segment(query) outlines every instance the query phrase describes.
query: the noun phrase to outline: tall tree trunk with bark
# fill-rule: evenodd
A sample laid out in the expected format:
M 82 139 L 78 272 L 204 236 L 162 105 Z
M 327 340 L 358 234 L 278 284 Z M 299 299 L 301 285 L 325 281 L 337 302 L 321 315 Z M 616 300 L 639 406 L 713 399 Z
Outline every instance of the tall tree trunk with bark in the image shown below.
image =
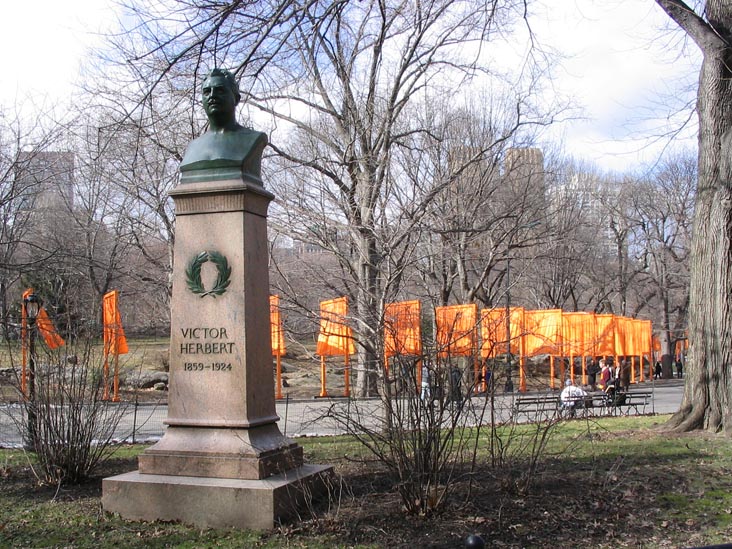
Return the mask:
M 732 304 L 732 147 L 732 6 L 728 0 L 710 0 L 705 3 L 704 13 L 700 15 L 683 2 L 676 0 L 656 0 L 661 7 L 694 41 L 702 51 L 703 63 L 699 80 L 697 106 L 699 121 L 699 174 L 692 244 L 689 325 L 690 346 L 687 361 L 685 393 L 680 409 L 670 420 L 669 426 L 678 431 L 702 429 L 732 434 L 732 388 L 729 369 L 732 364 L 732 319 L 730 308 Z

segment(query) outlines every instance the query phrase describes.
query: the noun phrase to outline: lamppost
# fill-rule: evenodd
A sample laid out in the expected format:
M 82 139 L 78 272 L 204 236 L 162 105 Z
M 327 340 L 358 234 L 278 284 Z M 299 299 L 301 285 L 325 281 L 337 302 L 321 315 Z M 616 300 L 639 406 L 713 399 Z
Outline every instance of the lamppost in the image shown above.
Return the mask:
M 29 362 L 28 375 L 28 402 L 27 406 L 28 424 L 28 440 L 27 442 L 31 449 L 35 448 L 36 436 L 36 420 L 37 422 L 36 407 L 35 365 L 36 357 L 35 349 L 36 329 L 36 322 L 41 306 L 41 301 L 35 294 L 31 293 L 24 298 L 23 302 L 27 325 L 28 335 Z

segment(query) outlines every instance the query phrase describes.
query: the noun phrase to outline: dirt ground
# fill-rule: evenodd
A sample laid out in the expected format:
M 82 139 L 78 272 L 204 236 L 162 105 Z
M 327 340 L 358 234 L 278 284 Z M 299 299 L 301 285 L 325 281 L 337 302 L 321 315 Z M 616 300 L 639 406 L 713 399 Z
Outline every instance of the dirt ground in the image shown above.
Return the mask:
M 333 547 L 350 547 L 362 544 L 375 547 L 463 548 L 464 539 L 471 534 L 482 535 L 487 547 L 544 548 L 692 547 L 704 544 L 698 532 L 708 519 L 704 514 L 693 520 L 674 521 L 670 507 L 657 497 L 661 493 L 688 493 L 691 487 L 684 474 L 671 460 L 635 460 L 631 475 L 623 475 L 615 462 L 596 461 L 573 464 L 571 460 L 551 460 L 540 470 L 530 491 L 521 493 L 515 489 L 516 471 L 480 469 L 470 485 L 467 478 L 457 483 L 445 511 L 433 516 L 415 516 L 404 513 L 394 489 L 394 478 L 374 463 L 355 462 L 344 458 L 334 463 L 342 481 L 341 490 L 333 493 L 330 504 L 321 503 L 313 517 L 294 524 L 287 524 L 272 532 L 263 534 L 262 540 L 288 547 L 307 547 L 312 540 L 330 539 Z M 105 465 L 98 478 L 80 487 L 69 486 L 54 495 L 55 489 L 34 484 L 29 474 L 20 468 L 5 471 L 0 477 L 0 487 L 25 498 L 67 500 L 100 498 L 101 478 L 135 468 L 133 458 L 115 460 Z M 720 480 L 720 489 L 730 490 L 732 479 L 724 478 Z M 635 432 L 611 435 L 634 437 Z

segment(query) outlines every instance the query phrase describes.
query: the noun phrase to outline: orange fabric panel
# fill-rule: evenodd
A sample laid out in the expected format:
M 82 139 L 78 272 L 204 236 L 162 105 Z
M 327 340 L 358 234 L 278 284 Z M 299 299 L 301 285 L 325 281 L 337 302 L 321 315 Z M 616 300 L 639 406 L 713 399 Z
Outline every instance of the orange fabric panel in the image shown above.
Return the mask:
M 580 312 L 566 312 L 562 314 L 562 328 L 563 348 L 565 356 L 584 356 L 593 355 L 594 345 L 597 332 L 597 324 L 594 313 Z
M 643 327 L 641 333 L 641 350 L 642 354 L 646 354 L 650 355 L 652 350 L 652 320 L 643 320 Z
M 506 342 L 507 337 L 506 312 L 506 308 L 482 309 L 480 320 L 482 342 L 480 350 L 481 357 L 493 357 L 507 353 Z M 511 307 L 510 312 L 510 333 L 512 354 L 522 355 L 522 341 L 524 317 L 524 309 L 520 307 Z
M 480 355 L 485 358 L 488 357 L 494 357 L 505 352 L 506 347 L 505 343 L 506 339 L 506 309 L 494 308 L 496 309 L 485 309 L 481 310 L 480 318 L 481 340 Z
M 511 308 L 510 315 L 510 322 L 511 342 L 510 342 L 512 354 L 516 355 L 525 356 L 524 333 L 525 335 L 525 309 L 522 307 L 517 307 L 515 308 Z
M 45 309 L 40 306 L 36 320 L 36 324 L 38 331 L 50 349 L 55 349 L 66 344 L 63 338 L 59 335 Z M 23 359 L 25 363 L 25 349 L 27 342 L 27 319 L 25 306 L 21 306 L 21 339 L 23 343 Z M 23 301 L 34 292 L 34 288 L 28 288 L 23 292 L 22 297 Z
M 631 334 L 632 332 L 631 340 L 631 344 L 627 350 L 629 355 L 634 356 L 640 356 L 645 352 L 644 341 L 644 332 L 646 328 L 646 321 L 633 318 L 635 319 L 629 319 L 632 325 Z
M 117 355 L 128 353 L 128 347 L 121 320 L 118 304 L 118 291 L 114 290 L 104 295 L 103 300 L 103 332 L 105 349 L 105 353 Z
M 524 316 L 524 352 L 526 356 L 535 356 L 540 354 L 561 355 L 562 339 L 562 312 L 559 308 L 553 310 L 537 310 L 525 311 Z
M 39 310 L 36 324 L 40 333 L 47 345 L 51 349 L 55 349 L 66 344 L 65 343 L 64 339 L 59 335 L 45 309 L 42 306 Z
M 597 329 L 596 344 L 594 354 L 597 356 L 611 356 L 615 355 L 615 339 L 616 317 L 612 314 L 595 314 Z
M 320 330 L 317 341 L 316 354 L 323 356 L 337 356 L 349 354 L 353 354 L 355 351 L 351 328 L 347 325 L 348 303 L 346 296 L 325 301 L 320 303 Z
M 628 354 L 626 351 L 627 346 L 626 341 L 627 339 L 629 344 L 629 338 L 627 332 L 627 318 L 620 316 L 616 316 L 615 321 L 615 347 L 614 354 L 619 355 L 624 355 Z
M 386 304 L 384 312 L 384 353 L 387 358 L 398 355 L 421 355 L 422 351 L 421 330 L 421 303 L 417 300 Z
M 620 356 L 626 356 L 635 354 L 632 351 L 634 346 L 633 337 L 633 326 L 632 319 L 626 317 L 616 316 L 615 323 L 615 349 L 614 354 Z
M 437 331 L 436 339 L 439 357 L 451 356 L 469 356 L 475 353 L 477 349 L 477 304 L 472 304 L 435 307 L 435 319 Z
M 675 346 L 675 356 L 679 356 L 683 354 L 688 350 L 689 344 L 688 338 L 680 340 L 677 340 Z
M 284 355 L 286 351 L 285 341 L 279 304 L 280 302 L 278 295 L 270 295 L 270 313 L 271 335 L 272 356 Z
M 656 336 L 652 336 L 652 350 L 655 352 L 660 352 L 661 350 L 661 344 L 660 339 Z
M 631 319 L 632 329 L 632 335 L 631 340 L 632 344 L 629 350 L 629 354 L 632 356 L 640 356 L 642 353 L 642 331 L 644 326 L 642 319 Z

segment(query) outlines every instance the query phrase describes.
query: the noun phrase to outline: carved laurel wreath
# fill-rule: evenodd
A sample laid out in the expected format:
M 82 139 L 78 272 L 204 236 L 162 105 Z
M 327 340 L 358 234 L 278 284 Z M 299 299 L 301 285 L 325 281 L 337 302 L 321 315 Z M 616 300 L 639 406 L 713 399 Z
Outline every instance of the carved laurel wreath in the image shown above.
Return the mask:
M 187 285 L 190 291 L 195 294 L 200 294 L 201 299 L 209 295 L 215 297 L 221 295 L 225 292 L 230 283 L 230 279 L 231 269 L 225 256 L 218 252 L 214 251 L 204 251 L 193 257 L 185 271 L 187 281 Z M 215 284 L 210 290 L 206 290 L 203 285 L 201 278 L 201 268 L 206 261 L 211 261 L 216 266 L 218 275 Z

